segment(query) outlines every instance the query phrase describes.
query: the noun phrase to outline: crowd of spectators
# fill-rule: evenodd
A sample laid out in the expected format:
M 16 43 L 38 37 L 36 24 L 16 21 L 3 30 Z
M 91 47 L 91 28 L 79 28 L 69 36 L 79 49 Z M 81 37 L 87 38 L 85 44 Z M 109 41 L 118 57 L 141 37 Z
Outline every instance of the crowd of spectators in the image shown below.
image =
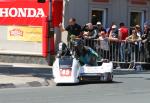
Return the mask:
M 120 23 L 118 28 L 115 23 L 111 23 L 113 24 L 108 28 L 104 28 L 101 22 L 99 20 L 96 25 L 91 24 L 93 23 L 88 23 L 83 26 L 78 25 L 75 18 L 71 18 L 70 17 L 68 26 L 65 28 L 64 29 L 60 23 L 60 27 L 61 31 L 65 31 L 64 30 L 68 31 L 68 44 L 71 40 L 72 35 L 75 38 L 86 40 L 86 44 L 96 50 L 100 50 L 103 58 L 114 60 L 118 60 L 122 62 L 124 62 L 130 58 L 130 60 L 133 60 L 133 57 L 135 61 L 142 61 L 146 60 L 146 62 L 150 62 L 150 21 L 144 23 L 143 31 L 141 28 L 143 28 L 139 25 L 138 24 L 131 28 L 127 28 L 123 22 Z M 95 43 L 94 41 L 100 41 Z M 129 55 L 130 55 L 132 56 L 126 56 Z M 118 58 L 119 56 L 119 59 L 115 59 Z M 130 54 L 135 54 L 133 55 Z

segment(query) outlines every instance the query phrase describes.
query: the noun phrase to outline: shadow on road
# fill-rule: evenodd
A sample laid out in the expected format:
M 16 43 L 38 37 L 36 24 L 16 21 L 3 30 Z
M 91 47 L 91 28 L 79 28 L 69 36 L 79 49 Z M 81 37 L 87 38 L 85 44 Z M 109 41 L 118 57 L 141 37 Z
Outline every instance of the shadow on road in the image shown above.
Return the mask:
M 30 76 L 42 78 L 47 79 L 51 79 L 52 77 L 52 69 L 51 68 L 37 67 L 33 68 L 35 67 L 14 67 L 11 65 L 0 65 L 0 75 L 3 75 L 14 76 L 12 75 L 17 76 L 21 76 L 22 77 L 27 75 Z
M 124 82 L 112 81 L 114 82 L 88 82 L 84 81 L 86 82 L 82 82 L 74 84 L 67 84 L 69 83 L 61 84 L 57 84 L 57 86 L 79 86 L 84 85 L 97 84 L 119 84 Z
M 146 78 L 146 80 L 150 80 L 150 78 Z

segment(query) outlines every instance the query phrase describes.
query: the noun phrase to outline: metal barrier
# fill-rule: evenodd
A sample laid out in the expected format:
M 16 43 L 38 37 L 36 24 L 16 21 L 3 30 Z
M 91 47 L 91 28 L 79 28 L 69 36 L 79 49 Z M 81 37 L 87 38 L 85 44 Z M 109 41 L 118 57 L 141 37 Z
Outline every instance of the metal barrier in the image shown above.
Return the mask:
M 108 59 L 113 62 L 116 63 L 133 63 L 146 64 L 150 64 L 146 61 L 146 57 L 144 47 L 145 44 L 143 44 L 140 42 L 130 43 L 132 42 L 114 42 L 105 40 L 95 39 L 83 39 L 84 41 L 85 46 L 88 46 L 95 50 L 98 54 L 99 56 L 99 60 L 104 59 Z

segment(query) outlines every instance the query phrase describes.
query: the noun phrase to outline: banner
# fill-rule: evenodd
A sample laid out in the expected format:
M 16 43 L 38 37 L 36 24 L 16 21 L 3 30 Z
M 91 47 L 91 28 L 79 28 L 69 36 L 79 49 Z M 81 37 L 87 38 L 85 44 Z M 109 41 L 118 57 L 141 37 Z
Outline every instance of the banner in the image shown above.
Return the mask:
M 47 1 L 44 3 L 40 3 L 36 2 L 39 0 L 0 0 L 0 25 L 27 25 L 38 26 L 42 26 L 42 17 L 48 16 L 49 12 L 49 0 L 45 0 Z
M 42 27 L 36 26 L 8 26 L 7 36 L 7 40 L 17 40 L 22 41 L 37 42 L 42 42 Z

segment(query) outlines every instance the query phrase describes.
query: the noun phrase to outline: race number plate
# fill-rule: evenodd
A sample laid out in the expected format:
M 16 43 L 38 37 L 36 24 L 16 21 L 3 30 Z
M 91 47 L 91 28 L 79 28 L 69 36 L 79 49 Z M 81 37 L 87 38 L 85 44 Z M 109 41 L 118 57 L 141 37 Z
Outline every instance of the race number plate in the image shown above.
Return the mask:
M 71 76 L 71 69 L 60 69 L 60 76 Z

